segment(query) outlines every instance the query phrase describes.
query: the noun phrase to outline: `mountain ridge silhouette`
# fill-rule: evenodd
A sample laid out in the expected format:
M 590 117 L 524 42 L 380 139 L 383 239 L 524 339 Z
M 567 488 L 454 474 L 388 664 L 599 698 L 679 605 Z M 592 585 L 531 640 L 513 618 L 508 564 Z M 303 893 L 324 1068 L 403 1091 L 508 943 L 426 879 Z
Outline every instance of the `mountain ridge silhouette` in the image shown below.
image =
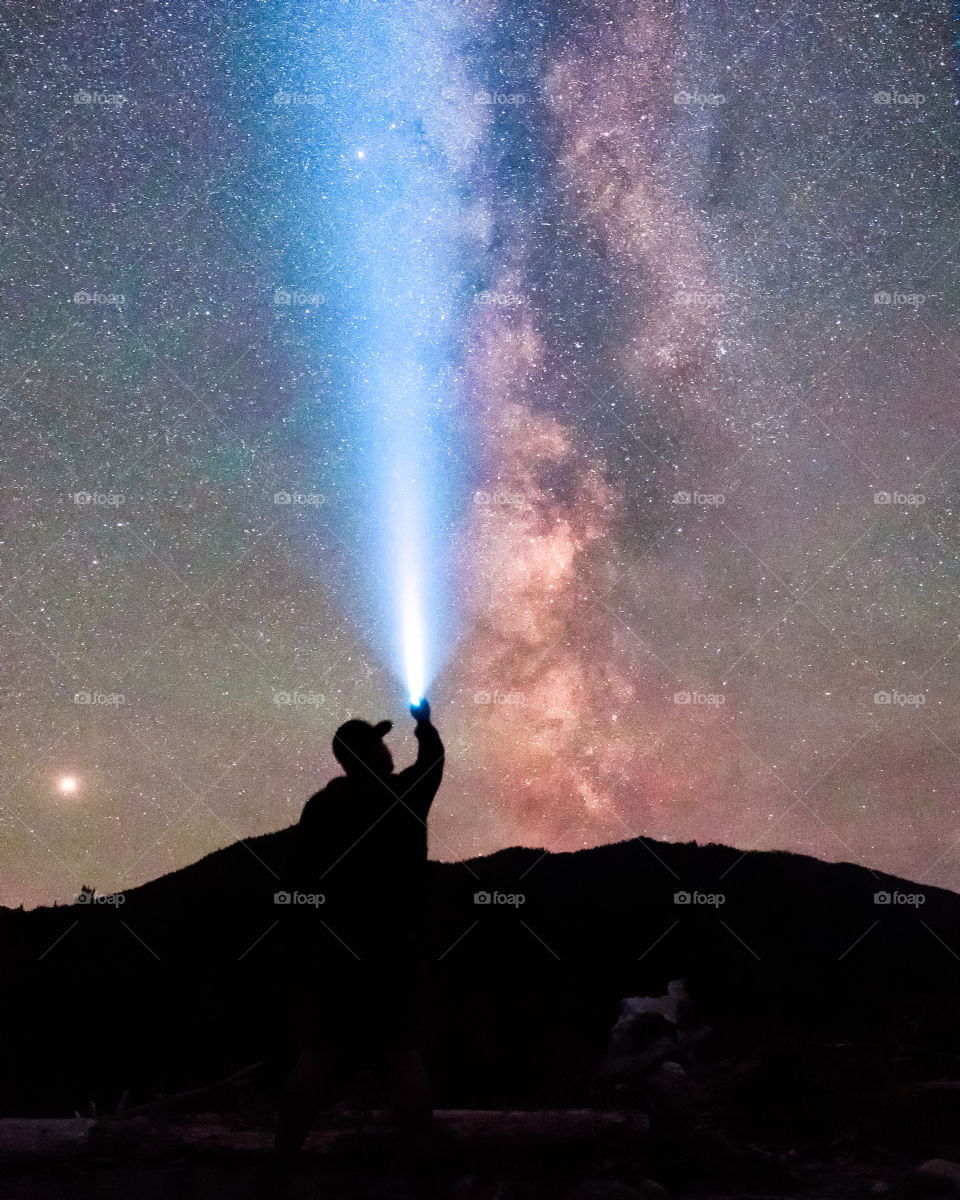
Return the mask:
M 434 983 L 430 1047 L 440 1101 L 463 1106 L 582 1101 L 624 996 L 662 995 L 671 978 L 686 978 L 694 1005 L 722 1045 L 747 1045 L 785 1036 L 955 1042 L 953 1014 L 960 985 L 960 895 L 850 863 L 830 863 L 791 852 L 638 838 L 566 853 L 514 846 L 471 860 L 429 863 L 431 920 L 427 933 Z M 122 894 L 123 901 L 0 910 L 0 955 L 8 982 L 4 1001 L 6 1028 L 18 1031 L 0 1049 L 0 1108 L 5 1115 L 70 1113 L 92 1098 L 108 1110 L 126 1089 L 139 1099 L 220 1077 L 254 1060 L 282 1061 L 295 1050 L 284 932 L 291 907 L 273 902 L 284 883 L 283 865 L 295 825 L 228 845 Z M 332 987 L 346 950 L 319 906 L 305 953 L 317 956 Z

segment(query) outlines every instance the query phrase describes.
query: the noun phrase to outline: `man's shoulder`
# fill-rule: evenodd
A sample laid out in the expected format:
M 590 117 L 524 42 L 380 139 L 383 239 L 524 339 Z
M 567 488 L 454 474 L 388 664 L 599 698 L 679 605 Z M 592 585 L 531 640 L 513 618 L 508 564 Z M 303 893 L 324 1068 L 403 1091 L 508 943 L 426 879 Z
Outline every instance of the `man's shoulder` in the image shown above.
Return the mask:
M 301 821 L 328 806 L 347 794 L 350 790 L 350 784 L 345 776 L 338 776 L 329 781 L 326 785 L 309 797 L 304 806 L 301 816 Z

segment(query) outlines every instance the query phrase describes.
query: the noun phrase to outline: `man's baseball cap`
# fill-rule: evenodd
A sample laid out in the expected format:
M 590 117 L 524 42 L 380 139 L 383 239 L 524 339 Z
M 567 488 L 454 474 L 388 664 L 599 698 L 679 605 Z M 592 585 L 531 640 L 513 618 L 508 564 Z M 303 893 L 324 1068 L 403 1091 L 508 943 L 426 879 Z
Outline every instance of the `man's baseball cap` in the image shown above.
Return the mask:
M 351 719 L 340 726 L 334 736 L 332 746 L 334 755 L 339 763 L 345 767 L 355 765 L 358 759 L 364 760 L 369 750 L 379 742 L 392 728 L 392 722 L 386 719 L 374 725 L 361 719 Z

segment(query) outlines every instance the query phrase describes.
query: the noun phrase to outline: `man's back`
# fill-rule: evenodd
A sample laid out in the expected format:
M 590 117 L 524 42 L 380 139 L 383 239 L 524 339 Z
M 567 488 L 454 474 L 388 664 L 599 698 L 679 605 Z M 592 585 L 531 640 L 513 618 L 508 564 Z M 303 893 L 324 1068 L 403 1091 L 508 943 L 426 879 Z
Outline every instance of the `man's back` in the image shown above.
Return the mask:
M 381 953 L 396 939 L 415 934 L 424 917 L 427 849 L 426 818 L 442 777 L 444 753 L 440 736 L 432 725 L 422 720 L 415 730 L 420 745 L 416 763 L 398 774 L 379 774 L 360 763 L 308 799 L 297 827 L 288 887 L 295 891 L 323 895 L 323 902 L 310 909 L 355 952 Z

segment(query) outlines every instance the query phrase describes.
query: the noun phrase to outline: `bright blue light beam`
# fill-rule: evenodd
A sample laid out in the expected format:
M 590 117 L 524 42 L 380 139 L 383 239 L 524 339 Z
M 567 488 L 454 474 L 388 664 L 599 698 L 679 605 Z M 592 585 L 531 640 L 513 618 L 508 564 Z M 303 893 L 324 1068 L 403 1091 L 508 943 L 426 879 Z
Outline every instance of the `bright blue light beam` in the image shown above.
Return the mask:
M 386 626 L 393 630 L 387 650 L 413 702 L 419 702 L 439 663 L 451 621 L 446 571 L 455 486 L 445 454 L 454 397 L 451 336 L 462 282 L 456 251 L 461 212 L 454 171 L 445 154 L 437 115 L 443 108 L 444 65 L 441 39 L 430 36 L 430 7 L 407 0 L 390 0 L 370 6 L 343 6 L 326 50 L 337 67 L 322 83 L 334 120 L 325 129 L 334 161 L 327 194 L 338 234 L 339 316 L 343 374 L 351 405 L 361 416 L 360 485 L 371 502 L 366 518 Z

